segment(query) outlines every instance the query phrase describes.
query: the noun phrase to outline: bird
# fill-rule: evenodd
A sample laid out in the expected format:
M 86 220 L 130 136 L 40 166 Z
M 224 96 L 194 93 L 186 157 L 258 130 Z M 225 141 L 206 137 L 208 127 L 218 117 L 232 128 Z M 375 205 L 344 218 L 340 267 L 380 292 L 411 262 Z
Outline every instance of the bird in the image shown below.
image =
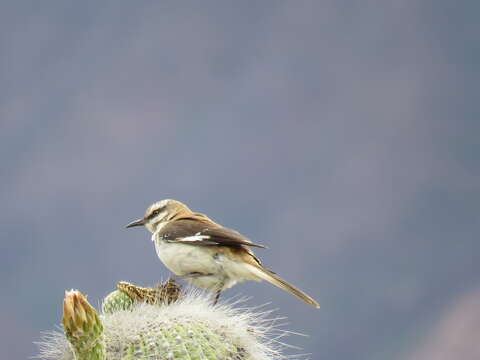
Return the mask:
M 214 305 L 218 301 L 221 292 L 244 280 L 266 281 L 290 293 L 316 308 L 320 307 L 318 302 L 301 290 L 286 281 L 272 271 L 264 267 L 259 259 L 253 252 L 251 247 L 266 248 L 266 246 L 253 242 L 238 232 L 218 224 L 204 214 L 192 211 L 188 206 L 179 201 L 171 199 L 165 199 L 154 203 L 147 208 L 143 217 L 128 224 L 126 228 L 143 226 L 152 233 L 151 239 L 154 245 L 158 256 L 165 266 L 177 276 L 173 278 L 185 280 L 198 287 L 215 292 Z

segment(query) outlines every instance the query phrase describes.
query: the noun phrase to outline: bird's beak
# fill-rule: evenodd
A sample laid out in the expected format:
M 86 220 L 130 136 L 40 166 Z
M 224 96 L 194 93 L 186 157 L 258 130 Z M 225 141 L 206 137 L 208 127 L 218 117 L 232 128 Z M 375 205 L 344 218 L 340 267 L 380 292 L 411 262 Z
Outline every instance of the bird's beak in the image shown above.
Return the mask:
M 145 224 L 145 220 L 142 218 L 143 219 L 139 219 L 132 222 L 127 225 L 126 224 L 126 228 L 129 228 L 137 226 L 141 226 Z

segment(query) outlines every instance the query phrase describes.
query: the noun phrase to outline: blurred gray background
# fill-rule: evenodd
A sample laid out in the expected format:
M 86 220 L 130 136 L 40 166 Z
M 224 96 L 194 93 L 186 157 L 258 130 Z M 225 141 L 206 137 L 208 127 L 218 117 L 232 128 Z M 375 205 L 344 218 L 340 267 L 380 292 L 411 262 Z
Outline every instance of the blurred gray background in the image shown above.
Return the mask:
M 270 248 L 256 251 L 265 264 L 315 297 L 322 305 L 319 311 L 266 283 L 244 283 L 224 293 L 226 298 L 239 294 L 253 296 L 252 306 L 269 301 L 290 319 L 289 329 L 311 335 L 287 339 L 317 359 L 405 359 L 409 360 L 478 359 L 480 324 L 480 204 L 479 41 L 478 2 L 416 1 L 375 1 L 351 2 L 337 1 L 48 1 L 2 2 L 0 14 L 0 216 L 2 227 L 0 250 L 0 358 L 22 360 L 37 353 L 33 341 L 60 322 L 63 291 L 73 287 L 84 291 L 95 305 L 120 279 L 150 286 L 170 275 L 155 254 L 150 237 L 144 229 L 125 230 L 124 224 L 141 216 L 149 203 L 164 198 L 176 198 Z

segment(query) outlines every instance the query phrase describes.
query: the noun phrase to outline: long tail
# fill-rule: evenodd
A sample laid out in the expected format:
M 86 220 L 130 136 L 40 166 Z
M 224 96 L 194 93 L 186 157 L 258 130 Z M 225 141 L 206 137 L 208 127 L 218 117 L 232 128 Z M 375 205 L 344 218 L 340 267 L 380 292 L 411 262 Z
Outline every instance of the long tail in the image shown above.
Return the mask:
M 318 308 L 320 307 L 320 304 L 307 294 L 286 281 L 271 271 L 260 266 L 250 265 L 250 268 L 252 271 L 259 279 L 267 281 L 283 290 L 284 290 L 299 298 L 309 304 Z

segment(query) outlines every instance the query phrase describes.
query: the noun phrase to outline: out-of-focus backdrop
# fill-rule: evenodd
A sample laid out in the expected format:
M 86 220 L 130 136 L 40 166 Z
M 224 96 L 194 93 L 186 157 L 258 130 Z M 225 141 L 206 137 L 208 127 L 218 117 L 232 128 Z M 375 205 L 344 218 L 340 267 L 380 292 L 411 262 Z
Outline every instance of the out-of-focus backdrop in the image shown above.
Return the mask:
M 164 198 L 176 198 L 270 248 L 256 251 L 265 264 L 318 299 L 322 306 L 318 311 L 268 284 L 246 283 L 227 291 L 224 296 L 252 295 L 251 305 L 269 302 L 290 318 L 288 328 L 311 335 L 286 339 L 318 359 L 403 359 L 412 360 L 479 359 L 480 303 L 480 137 L 478 14 L 480 8 L 477 2 L 413 1 L 333 1 L 149 1 L 5 2 L 0 10 L 0 217 L 1 221 L 0 266 L 0 351 L 2 359 L 24 359 L 37 353 L 33 341 L 60 322 L 63 291 L 72 287 L 82 289 L 96 305 L 119 279 L 150 285 L 170 275 L 156 257 L 149 235 L 144 229 L 125 229 L 123 225 L 141 216 L 149 203 Z

